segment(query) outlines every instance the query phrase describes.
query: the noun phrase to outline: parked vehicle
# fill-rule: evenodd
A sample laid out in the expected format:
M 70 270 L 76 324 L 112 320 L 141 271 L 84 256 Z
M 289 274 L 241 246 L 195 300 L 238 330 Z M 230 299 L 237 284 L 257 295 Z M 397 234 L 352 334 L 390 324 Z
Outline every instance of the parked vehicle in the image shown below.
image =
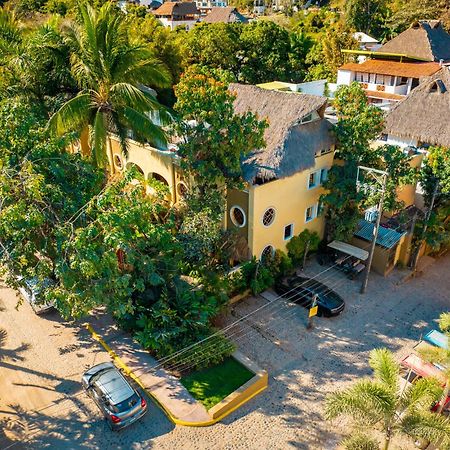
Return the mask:
M 296 276 L 288 279 L 275 286 L 275 291 L 285 298 L 306 308 L 310 307 L 312 302 L 313 296 L 317 294 L 318 315 L 322 315 L 328 317 L 339 315 L 345 308 L 345 303 L 341 296 L 322 283 L 310 278 L 304 277 Z
M 22 277 L 18 277 L 17 279 L 20 284 L 18 289 L 23 298 L 30 304 L 34 312 L 39 315 L 48 312 L 54 308 L 54 302 L 43 302 L 40 296 L 42 288 L 48 287 L 52 285 L 53 281 L 49 279 L 44 280 L 40 285 L 37 278 L 25 279 Z
M 118 430 L 128 426 L 136 421 L 146 413 L 147 409 L 147 402 L 130 384 L 114 364 L 107 362 L 95 366 L 89 369 L 82 377 L 82 383 L 88 394 L 98 406 L 112 430 Z

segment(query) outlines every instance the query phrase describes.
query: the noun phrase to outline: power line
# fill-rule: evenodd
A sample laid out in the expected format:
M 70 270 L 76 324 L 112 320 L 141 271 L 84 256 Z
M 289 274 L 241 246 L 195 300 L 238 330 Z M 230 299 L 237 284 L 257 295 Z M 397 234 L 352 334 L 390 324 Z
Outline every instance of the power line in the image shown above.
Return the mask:
M 197 346 L 211 339 L 212 336 L 217 336 L 222 333 L 224 336 L 226 332 L 239 324 L 245 324 L 245 320 L 257 313 L 264 310 L 266 312 L 267 307 L 278 306 L 280 305 L 274 303 L 281 298 L 288 301 L 296 295 L 294 291 L 295 294 L 286 299 L 286 294 L 278 296 L 264 305 L 240 318 L 231 324 L 219 330 L 215 334 L 182 349 L 176 353 L 182 354 Z M 336 267 L 341 270 L 343 270 L 335 263 L 326 269 L 291 289 L 288 293 L 296 290 L 304 284 L 313 280 L 322 274 L 328 272 L 331 268 Z M 169 360 L 173 359 L 174 354 L 160 360 L 158 364 L 152 367 L 148 370 L 141 373 L 142 374 L 157 370 L 157 369 L 164 366 Z M 38 412 L 51 407 L 59 406 L 62 402 L 71 401 L 75 398 L 83 394 L 87 395 L 84 391 L 80 391 L 79 393 L 58 403 L 54 403 L 43 407 L 38 410 Z M 250 330 L 243 335 L 236 338 L 236 341 L 240 341 L 253 332 L 258 331 L 249 326 Z M 222 341 L 215 344 L 211 342 L 209 347 L 205 347 L 208 351 L 225 343 Z M 294 311 L 287 311 L 287 314 L 277 318 L 276 320 L 284 319 L 294 314 L 297 309 L 292 310 Z M 339 283 L 335 283 L 332 287 L 327 286 L 327 292 L 329 292 L 337 286 L 341 284 L 347 280 L 343 279 Z M 188 369 L 197 365 L 206 359 L 196 360 L 193 365 L 191 356 L 191 365 L 186 366 Z M 73 407 L 69 406 L 68 408 L 60 409 L 59 411 L 73 410 L 77 409 L 84 413 L 78 406 Z M 244 330 L 239 330 L 226 337 L 230 339 L 243 331 Z M 180 367 L 179 362 L 166 369 L 167 370 L 173 370 L 171 367 Z M 312 284 L 323 283 L 323 281 L 317 280 Z M 344 258 L 344 261 L 352 256 L 350 255 Z M 12 443 L 8 448 L 9 448 L 17 443 Z M 15 419 L 14 423 L 20 421 Z M 299 298 L 305 298 L 305 295 Z M 203 356 L 204 352 L 200 352 Z M 386 252 L 390 250 L 383 250 Z M 330 278 L 334 275 L 332 274 Z

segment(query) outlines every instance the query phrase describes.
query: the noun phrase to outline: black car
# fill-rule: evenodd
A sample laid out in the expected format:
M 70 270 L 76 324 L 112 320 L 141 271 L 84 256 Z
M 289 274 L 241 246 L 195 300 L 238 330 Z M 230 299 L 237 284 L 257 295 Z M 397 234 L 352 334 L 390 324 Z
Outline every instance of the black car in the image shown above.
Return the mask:
M 339 315 L 345 308 L 345 302 L 338 294 L 322 283 L 310 278 L 296 276 L 288 279 L 276 285 L 275 290 L 278 294 L 287 299 L 306 308 L 311 306 L 313 296 L 317 294 L 318 315 L 322 315 L 328 317 Z

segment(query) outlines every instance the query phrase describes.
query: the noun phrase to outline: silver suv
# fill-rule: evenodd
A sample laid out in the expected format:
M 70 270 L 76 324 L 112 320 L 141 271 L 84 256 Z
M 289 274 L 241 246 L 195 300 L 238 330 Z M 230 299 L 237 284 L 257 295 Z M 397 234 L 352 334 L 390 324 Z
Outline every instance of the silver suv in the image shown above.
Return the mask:
M 110 362 L 95 365 L 85 373 L 82 378 L 82 383 L 87 392 L 95 402 L 102 412 L 112 430 L 119 430 L 131 424 L 144 415 L 147 409 L 147 402 L 130 384 L 124 377 L 120 371 Z

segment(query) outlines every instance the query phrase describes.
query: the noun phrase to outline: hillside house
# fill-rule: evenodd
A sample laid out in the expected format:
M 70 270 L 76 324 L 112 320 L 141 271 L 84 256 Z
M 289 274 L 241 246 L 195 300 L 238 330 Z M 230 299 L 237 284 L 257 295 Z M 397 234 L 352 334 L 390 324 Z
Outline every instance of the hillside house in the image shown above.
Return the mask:
M 237 9 L 233 7 L 213 7 L 210 11 L 202 20 L 203 22 L 208 23 L 248 23 L 248 19 L 237 11 Z
M 364 89 L 370 101 L 387 110 L 410 94 L 420 83 L 423 78 L 428 77 L 438 72 L 443 65 L 450 63 L 450 36 L 444 29 L 440 21 L 420 21 L 415 23 L 408 29 L 383 45 L 375 51 L 353 50 L 344 50 L 344 54 L 364 56 L 368 59 L 361 63 L 350 62 L 343 65 L 338 69 L 337 85 L 349 85 L 355 81 L 359 82 Z
M 153 11 L 153 13 L 160 21 L 164 26 L 168 27 L 172 30 L 179 26 L 189 30 L 198 22 L 200 16 L 200 12 L 194 2 L 165 2 L 160 7 Z

